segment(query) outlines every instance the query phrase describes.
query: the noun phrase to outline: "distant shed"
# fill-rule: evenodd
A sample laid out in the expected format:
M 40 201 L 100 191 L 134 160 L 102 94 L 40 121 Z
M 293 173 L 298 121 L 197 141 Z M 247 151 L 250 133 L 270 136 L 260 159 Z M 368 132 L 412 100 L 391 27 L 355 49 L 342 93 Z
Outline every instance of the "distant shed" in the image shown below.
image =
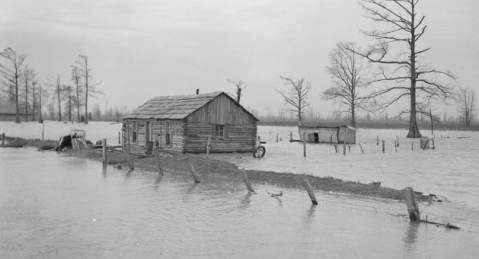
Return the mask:
M 341 125 L 339 126 L 298 126 L 300 136 L 300 140 L 303 141 L 303 132 L 307 133 L 306 134 L 306 142 L 317 143 L 333 143 L 335 144 L 340 143 L 344 143 L 345 139 L 347 144 L 356 144 L 356 128 L 350 127 L 346 125 Z
M 208 140 L 210 137 L 210 152 L 252 152 L 255 147 L 255 140 L 257 136 L 257 125 L 258 119 L 232 98 L 223 92 L 215 92 L 195 95 L 160 96 L 151 99 L 123 118 L 123 146 L 128 149 L 139 150 L 145 149 L 148 142 L 153 142 L 165 149 L 170 150 L 193 153 L 205 153 Z
M 15 121 L 16 119 L 16 111 L 17 111 L 15 102 L 13 101 L 8 101 L 0 100 L 0 121 Z M 29 121 L 33 119 L 33 114 L 31 113 L 25 113 L 25 110 L 24 103 L 19 103 L 19 118 L 22 120 Z

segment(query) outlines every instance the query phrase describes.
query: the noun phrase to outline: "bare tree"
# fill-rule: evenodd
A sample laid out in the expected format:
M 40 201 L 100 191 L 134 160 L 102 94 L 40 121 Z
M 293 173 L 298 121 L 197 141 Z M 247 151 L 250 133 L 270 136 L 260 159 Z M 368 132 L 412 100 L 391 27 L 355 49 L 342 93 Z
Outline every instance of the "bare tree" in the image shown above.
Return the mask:
M 24 103 L 25 107 L 25 121 L 28 121 L 28 96 L 29 90 L 31 87 L 31 86 L 33 79 L 34 70 L 29 68 L 28 63 L 24 68 L 22 73 L 21 76 L 22 79 L 24 84 L 23 94 L 25 99 Z
M 80 98 L 80 94 L 82 90 L 81 81 L 81 77 L 79 69 L 77 66 L 72 66 L 72 79 L 70 79 L 74 82 L 75 86 L 76 98 L 77 114 L 77 121 L 79 122 L 81 121 L 80 110 L 81 105 Z
M 452 86 L 440 82 L 446 80 L 455 78 L 450 72 L 438 70 L 420 61 L 423 54 L 431 48 L 417 48 L 417 44 L 426 32 L 425 16 L 417 14 L 417 5 L 420 0 L 361 0 L 360 4 L 365 12 L 366 17 L 381 24 L 391 25 L 390 29 L 382 31 L 376 30 L 362 32 L 377 42 L 365 52 L 360 54 L 374 64 L 378 65 L 379 70 L 377 82 L 381 82 L 383 86 L 372 95 L 373 98 L 381 97 L 384 109 L 404 98 L 409 98 L 411 108 L 401 113 L 409 113 L 409 125 L 408 138 L 417 138 L 421 137 L 416 120 L 416 112 L 428 112 L 419 110 L 418 105 L 433 100 L 444 100 L 452 96 Z M 393 52 L 391 46 L 395 46 L 397 51 Z
M 245 84 L 240 80 L 236 82 L 231 80 L 232 79 L 227 79 L 227 82 L 229 82 L 235 85 L 236 86 L 236 90 L 235 95 L 236 93 L 236 99 L 239 104 L 240 102 L 240 101 L 242 94 L 242 90 L 246 88 L 248 86 Z
M 468 88 L 461 88 L 457 91 L 456 95 L 456 99 L 455 97 L 458 107 L 459 118 L 461 122 L 465 123 L 466 127 L 470 127 L 471 123 L 477 118 L 477 114 L 475 108 L 475 92 L 472 90 Z
M 52 104 L 51 108 L 52 116 L 53 119 L 54 107 L 55 99 L 57 100 L 58 108 L 58 121 L 62 121 L 61 103 L 63 99 L 63 95 L 64 87 L 61 83 L 60 81 L 61 79 L 61 75 L 59 75 L 55 78 L 55 82 L 49 83 L 49 86 L 52 90 Z
M 72 122 L 72 108 L 74 104 L 75 100 L 74 96 L 73 95 L 73 91 L 74 91 L 73 87 L 69 85 L 64 85 L 62 91 L 63 89 L 63 96 L 66 100 L 65 107 L 68 111 L 69 121 Z
M 297 113 L 298 120 L 298 124 L 302 126 L 302 115 L 305 109 L 311 105 L 307 101 L 307 95 L 311 88 L 310 84 L 306 82 L 304 78 L 298 80 L 290 78 L 280 77 L 284 82 L 284 85 L 292 87 L 288 92 L 279 91 L 278 89 L 275 89 L 278 93 L 282 95 L 286 103 L 293 107 L 288 109 L 289 111 Z
M 36 79 L 36 74 L 33 70 L 31 76 L 32 83 L 31 85 L 32 95 L 32 116 L 33 114 L 32 120 L 35 121 L 36 119 L 36 109 L 38 104 L 37 100 L 37 96 L 36 92 L 38 88 L 37 87 L 38 83 Z
M 361 52 L 360 48 L 355 45 L 355 43 L 350 42 L 346 43 L 338 43 L 333 51 L 329 55 L 330 65 L 326 67 L 326 71 L 330 74 L 334 85 L 328 89 L 322 92 L 322 99 L 334 101 L 334 102 L 339 104 L 341 110 L 350 114 L 351 122 L 352 127 L 356 127 L 356 111 L 360 109 L 368 111 L 367 106 L 370 97 L 366 95 L 360 95 L 360 90 L 364 90 L 370 84 L 366 77 L 368 68 L 364 61 L 364 58 L 356 53 Z
M 9 64 L 7 65 L 0 63 L 0 75 L 6 79 L 8 83 L 14 90 L 15 101 L 16 109 L 16 123 L 20 123 L 20 115 L 19 117 L 20 112 L 19 105 L 19 86 L 21 74 L 21 69 L 24 62 L 26 58 L 26 55 L 21 55 L 17 56 L 16 52 L 11 48 L 7 48 L 2 52 L 0 53 L 0 57 L 4 58 Z
M 100 83 L 96 84 L 92 84 L 90 80 L 91 80 L 92 76 L 91 75 L 91 69 L 88 62 L 89 60 L 88 56 L 84 55 L 79 55 L 80 59 L 80 61 L 75 61 L 75 62 L 78 66 L 78 71 L 81 76 L 84 80 L 85 100 L 84 99 L 85 109 L 85 124 L 88 124 L 88 98 L 94 96 L 96 95 L 94 94 L 104 94 L 101 92 L 96 90 L 95 86 L 99 85 Z

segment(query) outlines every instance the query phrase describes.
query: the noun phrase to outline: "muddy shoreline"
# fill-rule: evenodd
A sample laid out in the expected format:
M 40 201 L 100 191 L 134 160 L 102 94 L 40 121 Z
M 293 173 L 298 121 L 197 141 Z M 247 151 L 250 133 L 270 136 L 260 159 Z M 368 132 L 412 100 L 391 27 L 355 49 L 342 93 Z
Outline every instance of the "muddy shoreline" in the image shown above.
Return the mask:
M 396 200 L 404 200 L 402 190 L 379 186 L 373 184 L 347 181 L 331 177 L 322 177 L 289 173 L 279 173 L 271 171 L 267 171 L 247 170 L 248 177 L 252 184 L 264 184 L 275 185 L 279 188 L 285 188 L 304 189 L 304 179 L 306 176 L 314 190 L 318 191 L 339 193 L 362 196 Z M 179 153 L 161 152 L 160 160 L 166 175 L 169 173 L 190 173 L 184 160 L 187 156 L 201 178 L 202 177 L 211 177 L 225 179 L 231 181 L 243 181 L 240 169 L 234 164 L 227 162 L 204 157 L 204 155 L 184 154 Z M 133 161 L 135 168 L 154 172 L 158 172 L 157 162 L 155 157 L 147 157 L 139 155 L 130 155 Z M 84 149 L 80 151 L 68 149 L 60 152 L 67 156 L 81 157 L 98 161 L 102 161 L 102 154 L 101 149 Z M 55 146 L 58 141 L 48 140 L 42 141 L 38 139 L 28 139 L 5 137 L 6 141 L 11 142 L 20 142 L 28 146 L 40 148 L 43 146 Z M 108 164 L 112 165 L 120 169 L 129 170 L 125 154 L 117 151 L 110 151 L 108 154 Z M 428 202 L 432 201 L 430 196 L 418 193 L 417 197 L 419 201 Z M 53 151 L 42 151 L 45 152 L 55 152 Z

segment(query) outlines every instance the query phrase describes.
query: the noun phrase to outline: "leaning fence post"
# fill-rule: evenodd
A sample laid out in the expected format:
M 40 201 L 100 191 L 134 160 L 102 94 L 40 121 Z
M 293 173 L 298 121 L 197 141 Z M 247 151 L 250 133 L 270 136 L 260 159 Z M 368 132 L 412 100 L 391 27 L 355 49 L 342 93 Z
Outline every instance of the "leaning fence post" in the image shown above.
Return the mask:
M 420 221 L 420 213 L 413 189 L 410 187 L 408 187 L 403 190 L 404 194 L 404 197 L 406 202 L 408 214 L 411 221 L 418 222 Z
M 195 184 L 196 183 L 200 183 L 199 177 L 198 177 L 196 172 L 193 166 L 189 160 L 189 158 L 188 156 L 185 160 L 186 163 L 194 179 Z
M 382 152 L 385 152 L 385 142 L 386 141 L 382 140 Z
M 205 158 L 208 158 L 209 153 L 210 149 L 210 147 L 211 137 L 208 137 L 206 149 L 206 154 Z
M 255 192 L 252 186 L 246 173 L 245 169 L 241 169 L 242 173 L 243 179 L 248 191 L 252 193 L 256 193 Z
M 303 135 L 303 152 L 305 158 L 306 156 L 306 133 L 304 130 Z
M 307 178 L 305 178 L 304 181 L 306 188 L 307 191 L 313 205 L 317 205 L 318 203 L 314 193 L 310 184 Z
M 106 147 L 107 145 L 106 140 L 107 139 L 103 138 L 102 149 L 102 154 L 103 164 L 107 164 L 107 151 Z
M 363 148 L 362 147 L 360 143 L 359 145 L 360 147 L 363 154 L 364 154 Z

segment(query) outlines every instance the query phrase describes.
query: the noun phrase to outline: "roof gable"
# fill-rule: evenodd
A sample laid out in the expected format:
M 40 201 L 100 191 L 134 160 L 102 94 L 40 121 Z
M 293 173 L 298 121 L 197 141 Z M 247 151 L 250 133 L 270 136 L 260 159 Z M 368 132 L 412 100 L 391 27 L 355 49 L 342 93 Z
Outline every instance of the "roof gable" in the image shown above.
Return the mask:
M 123 118 L 125 119 L 183 119 L 185 118 L 214 99 L 219 95 L 224 94 L 230 98 L 225 92 L 214 92 L 212 93 L 208 93 L 196 95 L 161 96 L 151 99 L 136 109 L 131 113 Z M 257 120 L 254 116 L 240 105 L 247 113 Z

